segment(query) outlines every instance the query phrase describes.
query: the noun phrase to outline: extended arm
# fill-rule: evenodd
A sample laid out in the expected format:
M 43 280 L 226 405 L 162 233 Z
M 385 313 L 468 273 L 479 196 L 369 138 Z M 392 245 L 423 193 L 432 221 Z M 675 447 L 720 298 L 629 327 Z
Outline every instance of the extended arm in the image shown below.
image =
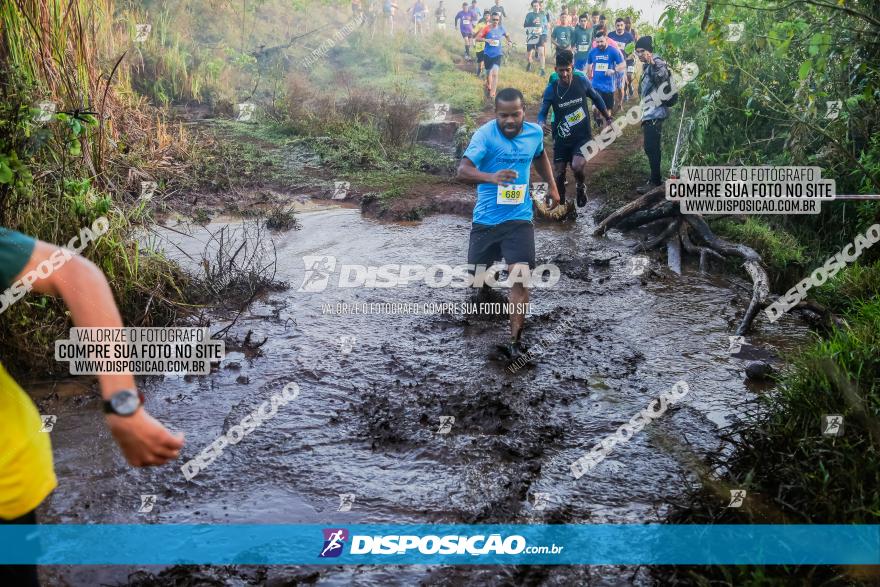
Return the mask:
M 540 125 L 544 125 L 546 123 L 552 103 L 552 94 L 550 94 L 550 90 L 551 86 L 549 84 L 547 90 L 546 88 L 542 99 L 542 103 L 537 116 L 537 123 Z
M 457 179 L 466 183 L 474 184 L 489 183 L 497 184 L 497 185 L 510 183 L 516 180 L 517 176 L 516 171 L 508 169 L 503 170 L 493 173 L 487 173 L 479 171 L 471 160 L 466 157 L 462 157 L 457 170 Z
M 69 310 L 76 327 L 122 328 L 122 320 L 105 276 L 97 266 L 80 256 L 72 255 L 68 261 L 57 268 L 47 277 L 38 277 L 33 283 L 33 289 L 40 293 L 62 298 Z M 177 458 L 183 443 L 182 435 L 174 436 L 161 424 L 140 408 L 133 416 L 125 417 L 110 414 L 106 416 L 107 423 L 128 462 L 135 466 L 160 465 Z M 108 374 L 98 375 L 101 392 L 104 399 L 123 389 L 136 389 L 134 378 L 130 373 Z M 20 278 L 57 253 L 58 247 L 37 240 L 30 260 L 16 279 Z

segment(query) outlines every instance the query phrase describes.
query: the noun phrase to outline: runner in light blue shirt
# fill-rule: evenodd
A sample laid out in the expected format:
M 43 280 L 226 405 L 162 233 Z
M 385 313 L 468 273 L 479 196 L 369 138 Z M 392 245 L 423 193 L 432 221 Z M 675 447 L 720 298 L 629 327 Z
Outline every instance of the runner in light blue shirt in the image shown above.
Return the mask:
M 512 284 L 509 301 L 513 306 L 510 313 L 511 341 L 499 347 L 501 357 L 505 360 L 513 361 L 522 356 L 525 350 L 520 343 L 528 297 L 527 280 L 516 280 L 513 276 L 521 276 L 535 266 L 535 249 L 530 177 L 532 162 L 547 185 L 547 193 L 552 200 L 551 210 L 559 204 L 559 194 L 554 181 L 552 167 L 543 145 L 544 138 L 542 127 L 525 121 L 524 99 L 521 92 L 511 87 L 500 91 L 495 100 L 496 119 L 481 126 L 474 134 L 459 164 L 457 176 L 460 180 L 478 185 L 468 252 L 468 264 L 487 267 L 503 258 L 508 265 Z M 475 279 L 474 286 L 483 285 Z

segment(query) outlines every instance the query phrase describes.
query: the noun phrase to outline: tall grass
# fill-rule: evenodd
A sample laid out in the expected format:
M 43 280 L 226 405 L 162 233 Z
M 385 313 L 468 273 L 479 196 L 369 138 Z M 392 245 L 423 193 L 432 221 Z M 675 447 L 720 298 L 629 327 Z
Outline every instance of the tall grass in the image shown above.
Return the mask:
M 10 177 L 0 181 L 0 224 L 49 242 L 64 243 L 100 216 L 108 217 L 112 229 L 83 252 L 106 273 L 126 322 L 133 325 L 160 325 L 172 323 L 185 307 L 187 279 L 176 266 L 156 253 L 141 249 L 134 236 L 135 227 L 149 219 L 144 202 L 135 200 L 141 180 L 157 178 L 163 169 L 171 168 L 187 142 L 182 127 L 168 126 L 157 111 L 134 95 L 116 92 L 113 74 L 121 52 L 118 47 L 119 34 L 112 31 L 113 1 L 0 0 L 0 86 L 3 98 L 0 108 L 0 159 L 17 162 Z M 5 357 L 13 357 L 19 366 L 51 366 L 52 341 L 62 335 L 70 320 L 60 302 L 32 294 L 6 311 L 0 330 Z M 56 103 L 58 112 L 47 123 L 35 122 L 32 105 L 45 99 Z M 96 114 L 80 114 L 76 110 L 90 110 Z

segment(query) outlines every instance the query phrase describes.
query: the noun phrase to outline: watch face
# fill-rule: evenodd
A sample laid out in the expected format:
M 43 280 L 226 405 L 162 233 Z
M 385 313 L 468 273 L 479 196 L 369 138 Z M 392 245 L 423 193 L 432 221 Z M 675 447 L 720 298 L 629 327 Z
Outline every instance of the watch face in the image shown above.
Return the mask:
M 113 396 L 110 401 L 114 412 L 119 415 L 126 416 L 133 414 L 137 410 L 140 405 L 139 397 L 134 392 L 127 390 L 118 393 Z

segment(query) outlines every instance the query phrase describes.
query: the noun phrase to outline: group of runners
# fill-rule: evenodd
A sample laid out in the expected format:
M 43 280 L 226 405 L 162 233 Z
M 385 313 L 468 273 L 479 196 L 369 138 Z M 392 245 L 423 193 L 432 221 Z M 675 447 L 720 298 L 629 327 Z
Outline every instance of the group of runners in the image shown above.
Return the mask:
M 542 78 L 546 73 L 547 51 L 553 47 L 555 66 L 542 97 L 541 107 L 534 123 L 525 121 L 525 107 L 522 92 L 511 87 L 497 92 L 499 72 L 507 50 L 514 46 L 504 20 L 508 17 L 501 0 L 493 0 L 494 5 L 481 10 L 477 0 L 464 1 L 451 22 L 464 41 L 464 60 L 474 63 L 475 74 L 486 79 L 486 95 L 495 101 L 496 118 L 477 129 L 459 164 L 458 176 L 462 181 L 478 184 L 468 255 L 468 264 L 488 266 L 503 259 L 519 275 L 524 267 L 535 268 L 533 213 L 529 176 L 532 163 L 549 186 L 547 197 L 548 210 L 566 202 L 567 171 L 570 166 L 575 180 L 576 205 L 581 208 L 587 203 L 586 160 L 583 148 L 592 138 L 591 118 L 598 129 L 611 122 L 613 115 L 631 98 L 645 98 L 671 79 L 665 61 L 653 55 L 653 41 L 650 36 L 640 37 L 629 17 L 615 18 L 613 30 L 609 30 L 606 16 L 597 11 L 577 15 L 565 5 L 555 20 L 540 0 L 532 0 L 523 24 L 526 41 L 526 71 L 536 65 Z M 652 169 L 649 181 L 636 190 L 642 194 L 660 184 L 660 151 L 662 122 L 668 115 L 668 105 L 661 103 L 643 103 L 641 120 L 645 151 Z M 513 283 L 509 299 L 512 308 L 510 341 L 500 347 L 505 357 L 517 361 L 527 349 L 520 343 L 525 317 L 519 310 L 528 299 L 527 283 Z M 417 21 L 426 19 L 429 12 L 425 0 L 417 0 L 409 11 Z M 446 27 L 446 9 L 441 1 L 434 13 L 438 30 Z M 544 149 L 544 135 L 552 136 L 553 152 L 552 160 Z M 636 88 L 636 57 L 642 63 L 640 85 Z M 416 26 L 414 32 L 418 34 L 424 30 Z M 384 0 L 387 6 L 395 0 Z
M 631 17 L 620 17 L 616 19 L 613 32 L 607 29 L 606 16 L 598 11 L 576 15 L 570 12 L 568 7 L 563 6 L 558 19 L 554 20 L 549 12 L 544 10 L 542 0 L 532 0 L 531 10 L 526 16 L 523 24 L 527 40 L 527 70 L 531 69 L 533 63 L 539 63 L 541 76 L 545 74 L 545 63 L 548 44 L 552 46 L 556 52 L 567 49 L 575 53 L 574 69 L 584 72 L 590 63 L 590 51 L 599 46 L 599 38 L 605 36 L 605 45 L 618 50 L 627 67 L 625 76 L 621 76 L 616 79 L 615 90 L 618 85 L 622 96 L 625 88 L 627 97 L 632 97 L 634 92 L 632 85 L 635 62 L 632 52 L 626 51 L 628 45 L 638 40 L 638 32 L 633 28 Z
M 546 75 L 545 66 L 548 47 L 552 45 L 555 53 L 568 50 L 574 53 L 573 69 L 593 80 L 593 85 L 603 96 L 607 105 L 615 110 L 621 108 L 623 103 L 634 96 L 635 61 L 632 47 L 639 37 L 629 17 L 615 19 L 614 31 L 608 31 L 605 16 L 597 11 L 576 16 L 569 13 L 569 7 L 563 7 L 558 19 L 553 19 L 549 12 L 544 10 L 542 0 L 532 0 L 530 10 L 523 22 L 526 40 L 526 70 L 531 71 L 533 64 L 539 65 L 541 77 Z M 454 18 L 454 24 L 464 41 L 464 59 L 475 62 L 474 74 L 481 77 L 485 75 L 487 96 L 495 98 L 499 70 L 505 58 L 501 40 L 506 40 L 508 48 L 514 46 L 504 22 L 506 14 L 500 0 L 495 0 L 495 5 L 484 10 L 479 9 L 475 0 L 469 4 L 465 1 Z M 601 122 L 599 110 L 595 108 L 594 115 L 597 125 Z
M 502 260 L 507 264 L 509 275 L 528 276 L 535 265 L 535 240 L 530 176 L 532 164 L 548 185 L 546 204 L 549 211 L 566 202 L 566 174 L 570 165 L 576 182 L 576 202 L 579 208 L 587 204 L 586 161 L 583 148 L 592 138 L 589 110 L 590 101 L 602 124 L 611 124 L 617 88 L 614 81 L 621 79 L 625 62 L 619 52 L 611 47 L 603 30 L 599 29 L 593 34 L 595 45 L 585 52 L 557 46 L 554 72 L 544 92 L 536 122 L 527 122 L 523 94 L 515 88 L 504 88 L 495 97 L 495 118 L 477 129 L 460 161 L 457 175 L 460 180 L 478 185 L 468 248 L 468 264 L 488 267 Z M 645 36 L 635 40 L 633 53 L 643 65 L 638 95 L 642 99 L 641 118 L 645 151 L 651 167 L 651 178 L 636 190 L 643 193 L 660 185 L 660 134 L 663 122 L 668 115 L 669 104 L 652 98 L 663 85 L 671 83 L 671 74 L 665 62 L 654 54 L 653 37 Z M 528 279 L 520 279 L 510 282 L 510 340 L 499 347 L 501 358 L 512 363 L 531 358 L 522 341 L 524 322 L 523 306 L 528 300 Z M 553 142 L 552 163 L 544 147 L 544 134 L 551 134 Z M 586 72 L 577 67 L 580 53 L 586 53 Z M 480 296 L 490 296 L 486 286 Z
M 447 17 L 446 8 L 443 0 L 439 0 L 437 7 L 432 11 L 425 0 L 417 0 L 402 13 L 397 0 L 352 0 L 351 8 L 353 17 L 358 20 L 362 20 L 371 33 L 375 35 L 377 21 L 382 30 L 390 34 L 394 33 L 395 23 L 402 20 L 401 13 L 406 15 L 406 19 L 412 26 L 411 32 L 415 35 L 424 35 L 432 28 L 443 30 L 447 28 Z

